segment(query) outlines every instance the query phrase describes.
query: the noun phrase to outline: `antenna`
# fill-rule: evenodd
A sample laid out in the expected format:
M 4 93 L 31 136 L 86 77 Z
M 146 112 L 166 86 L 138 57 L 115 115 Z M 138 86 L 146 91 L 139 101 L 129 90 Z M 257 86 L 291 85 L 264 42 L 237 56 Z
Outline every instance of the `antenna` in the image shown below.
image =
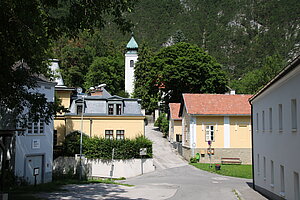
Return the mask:
M 82 89 L 83 88 L 79 87 L 76 89 L 77 93 L 82 93 Z

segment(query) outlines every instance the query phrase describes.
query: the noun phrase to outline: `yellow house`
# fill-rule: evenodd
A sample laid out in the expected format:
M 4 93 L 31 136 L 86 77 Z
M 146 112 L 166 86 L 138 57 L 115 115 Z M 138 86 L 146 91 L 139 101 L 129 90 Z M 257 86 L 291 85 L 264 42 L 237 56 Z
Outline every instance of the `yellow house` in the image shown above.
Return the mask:
M 168 137 L 170 142 L 172 143 L 181 142 L 182 140 L 182 120 L 180 116 L 179 118 L 180 103 L 170 103 L 169 106 L 169 112 L 170 110 L 169 119 L 169 135 Z
M 210 162 L 209 154 L 211 157 L 211 162 L 220 163 L 223 158 L 239 158 L 243 164 L 250 164 L 251 162 L 251 108 L 248 100 L 252 95 L 238 95 L 216 94 L 183 94 L 183 101 L 180 108 L 180 116 L 182 116 L 182 150 L 184 158 L 189 159 L 199 153 L 200 155 L 200 162 Z M 208 145 L 210 140 L 211 146 Z
M 134 138 L 141 135 L 144 135 L 144 121 L 145 117 L 141 112 L 140 100 L 137 99 L 125 98 L 110 95 L 103 87 L 99 87 L 88 95 L 78 94 L 72 98 L 72 103 L 70 93 L 58 91 L 57 95 L 62 99 L 62 104 L 71 111 L 57 116 L 54 121 L 54 128 L 57 133 L 57 139 L 56 144 L 61 145 L 66 135 L 74 131 L 80 131 L 82 129 L 85 134 L 92 137 L 94 136 L 115 139 Z

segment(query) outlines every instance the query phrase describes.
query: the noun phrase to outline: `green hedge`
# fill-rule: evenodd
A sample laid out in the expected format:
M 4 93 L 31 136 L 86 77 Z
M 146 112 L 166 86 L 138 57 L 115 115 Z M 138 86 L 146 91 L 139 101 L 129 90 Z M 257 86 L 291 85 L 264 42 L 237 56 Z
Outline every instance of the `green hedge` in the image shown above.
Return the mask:
M 113 140 L 103 138 L 95 137 L 89 138 L 91 137 L 83 137 L 83 153 L 87 158 L 102 159 L 111 159 L 112 155 L 112 149 L 115 148 L 114 155 L 114 159 L 123 159 L 140 158 L 139 151 L 140 153 L 140 148 L 147 148 L 147 155 L 142 158 L 152 158 L 152 142 L 148 139 L 143 136 L 140 136 L 134 139 L 117 140 L 113 139 Z M 74 149 L 66 137 L 66 141 L 64 142 L 64 156 L 74 156 L 77 152 L 75 151 L 71 152 Z M 77 137 L 76 143 L 72 137 L 72 143 L 79 146 L 80 137 Z M 78 148 L 78 153 L 79 153 L 79 147 Z M 66 146 L 65 144 L 70 144 Z M 67 148 L 72 147 L 72 149 Z M 72 152 L 74 154 L 69 154 Z
M 154 125 L 155 126 L 159 127 L 159 130 L 164 133 L 165 136 L 168 133 L 169 129 L 169 123 L 167 118 L 166 113 L 161 113 L 160 115 L 155 122 Z

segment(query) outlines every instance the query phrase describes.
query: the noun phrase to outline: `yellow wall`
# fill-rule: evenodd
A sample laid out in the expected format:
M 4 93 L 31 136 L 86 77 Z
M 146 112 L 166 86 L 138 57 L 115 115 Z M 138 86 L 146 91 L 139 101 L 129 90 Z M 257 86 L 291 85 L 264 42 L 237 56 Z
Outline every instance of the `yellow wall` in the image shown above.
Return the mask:
M 68 109 L 70 106 L 70 100 L 71 92 L 73 91 L 63 90 L 58 90 L 60 91 L 56 91 L 56 94 L 59 99 L 61 99 L 62 102 L 61 103 L 64 107 Z
M 196 119 L 197 119 L 196 123 L 197 125 L 196 129 L 197 139 L 196 144 L 197 142 L 197 148 L 208 148 L 208 144 L 205 137 L 206 135 L 205 130 L 207 125 L 214 125 L 215 130 L 214 133 L 215 139 L 212 143 L 212 148 L 224 148 L 224 116 L 197 116 Z M 250 116 L 229 116 L 230 124 L 230 148 L 251 148 L 251 129 Z
M 53 144 L 56 145 L 62 145 L 63 140 L 64 142 L 65 134 L 66 127 L 65 126 L 65 122 L 64 118 L 55 118 L 54 121 L 54 130 L 57 130 L 57 144 Z
M 230 147 L 233 148 L 251 148 L 251 128 L 250 117 L 245 117 L 239 116 L 241 117 L 230 117 Z
M 182 121 L 180 120 L 174 120 L 174 137 L 176 141 L 176 136 L 177 134 L 182 135 Z
M 104 137 L 105 135 L 105 130 L 113 130 L 114 132 L 114 139 L 116 136 L 116 130 L 124 130 L 125 132 L 125 138 L 133 139 L 134 138 L 140 135 L 144 135 L 144 117 L 124 117 L 121 116 L 117 117 L 85 117 L 83 121 L 83 132 L 88 135 L 94 137 L 92 136 Z M 81 130 L 81 121 L 80 117 L 71 117 L 66 119 L 66 132 L 67 134 L 73 131 L 77 130 Z
M 197 139 L 196 144 L 197 142 L 197 147 L 195 148 L 208 148 L 208 143 L 206 140 L 206 132 L 205 134 L 206 125 L 214 125 L 214 134 L 215 141 L 212 142 L 212 148 L 223 148 L 224 146 L 224 117 L 222 116 L 203 116 L 195 118 L 197 119 L 196 124 L 197 124 L 196 131 L 197 135 Z

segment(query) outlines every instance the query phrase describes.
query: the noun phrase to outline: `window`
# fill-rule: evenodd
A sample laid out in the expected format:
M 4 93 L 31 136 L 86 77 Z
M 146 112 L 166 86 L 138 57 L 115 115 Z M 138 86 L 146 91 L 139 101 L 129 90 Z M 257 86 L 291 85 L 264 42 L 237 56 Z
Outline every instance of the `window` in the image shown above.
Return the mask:
M 279 104 L 278 106 L 278 110 L 279 116 L 278 115 L 279 125 L 279 131 L 282 131 L 283 127 L 282 116 L 283 118 L 282 114 L 283 116 L 282 105 L 283 104 Z
M 212 125 L 207 125 L 206 128 L 206 141 L 214 141 L 214 126 Z
M 57 144 L 57 130 L 54 130 L 53 135 L 53 146 L 56 146 Z
M 260 175 L 260 158 L 258 153 L 257 156 L 257 174 Z
M 27 132 L 28 134 L 32 134 L 33 132 L 33 123 L 32 122 L 28 122 L 27 126 L 28 126 L 27 128 Z
M 300 196 L 299 183 L 299 174 L 296 172 L 294 172 L 294 194 L 295 198 L 293 199 L 298 200 L 300 200 Z
M 269 130 L 272 131 L 272 108 L 269 108 Z
M 108 104 L 108 115 L 113 115 L 114 113 L 114 104 Z
M 113 139 L 113 130 L 105 130 L 105 139 Z
M 40 130 L 39 129 L 40 134 L 44 134 L 44 120 L 40 120 L 39 124 L 39 128 Z
M 274 184 L 274 163 L 272 159 L 271 161 L 271 185 L 273 188 Z
M 116 139 L 119 140 L 123 140 L 124 138 L 124 130 L 117 130 L 116 133 Z
M 262 111 L 262 130 L 264 133 L 265 129 L 265 113 L 266 112 Z
M 83 111 L 83 106 L 81 105 L 77 105 L 77 115 L 81 115 Z
M 44 125 L 45 121 L 42 119 L 37 122 L 28 122 L 27 125 L 27 134 L 45 134 L 44 131 Z
M 265 181 L 266 179 L 266 159 L 264 155 L 263 160 L 263 175 Z
M 285 194 L 285 183 L 284 170 L 284 166 L 280 165 L 280 174 L 281 186 L 281 190 L 280 195 L 284 196 Z
M 134 67 L 134 60 L 130 60 L 130 67 Z
M 257 112 L 256 114 L 256 131 L 260 130 L 259 129 L 259 116 Z
M 293 130 L 297 129 L 297 104 L 296 99 L 292 99 L 291 102 L 291 113 L 292 129 L 295 129 Z
M 121 115 L 122 111 L 122 105 L 120 104 L 116 104 L 116 115 Z

